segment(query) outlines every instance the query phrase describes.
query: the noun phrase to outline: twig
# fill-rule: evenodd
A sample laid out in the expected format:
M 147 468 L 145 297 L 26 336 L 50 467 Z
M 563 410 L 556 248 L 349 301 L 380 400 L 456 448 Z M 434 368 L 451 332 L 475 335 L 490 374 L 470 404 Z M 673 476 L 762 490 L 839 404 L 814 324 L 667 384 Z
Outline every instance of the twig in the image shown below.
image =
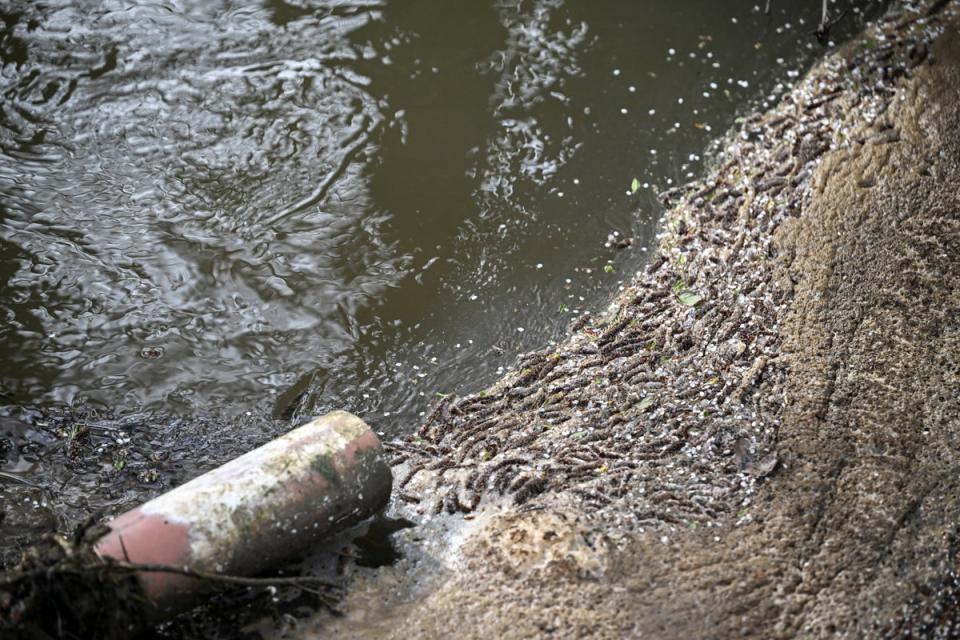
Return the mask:
M 0 480 L 5 480 L 11 482 L 25 485 L 37 488 L 41 486 L 15 474 L 6 472 L 0 471 Z
M 97 570 L 120 573 L 139 573 L 144 572 L 169 573 L 211 582 L 256 587 L 283 586 L 292 586 L 307 590 L 306 585 L 321 586 L 338 590 L 340 586 L 317 577 L 303 576 L 259 578 L 212 573 L 189 568 L 158 564 L 144 564 L 110 560 L 103 564 L 84 567 L 72 566 L 46 567 L 24 571 L 16 571 L 0 577 L 0 585 L 10 585 L 22 579 L 44 576 L 49 577 L 51 573 L 80 573 Z M 320 595 L 317 591 L 309 590 Z
M 830 29 L 846 16 L 846 9 L 831 21 L 828 15 L 828 0 L 823 0 L 822 5 L 822 11 L 821 20 L 814 34 L 819 42 L 823 45 L 827 45 L 829 42 Z
M 245 586 L 261 587 L 278 586 L 292 586 L 302 588 L 306 585 L 322 586 L 338 590 L 339 586 L 316 577 L 304 576 L 257 578 L 206 572 L 186 567 L 177 567 L 169 565 L 155 564 L 144 564 L 116 561 L 110 561 L 104 566 L 109 570 L 117 570 L 122 573 L 155 572 L 175 574 L 206 581 Z

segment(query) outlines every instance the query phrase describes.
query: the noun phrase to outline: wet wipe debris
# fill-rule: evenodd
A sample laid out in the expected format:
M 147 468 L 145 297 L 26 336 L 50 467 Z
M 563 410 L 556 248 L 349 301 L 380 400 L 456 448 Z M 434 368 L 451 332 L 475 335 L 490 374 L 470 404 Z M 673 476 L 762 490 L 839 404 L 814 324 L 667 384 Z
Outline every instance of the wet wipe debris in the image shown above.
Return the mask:
M 773 110 L 747 118 L 723 142 L 705 179 L 660 194 L 666 210 L 656 257 L 599 318 L 582 317 L 572 326 L 572 337 L 558 346 L 523 355 L 502 381 L 485 391 L 463 397 L 447 396 L 439 402 L 415 435 L 388 444 L 397 466 L 399 498 L 425 512 L 471 512 L 488 496 L 509 495 L 516 504 L 571 495 L 606 524 L 634 530 L 652 526 L 709 526 L 734 513 L 738 524 L 751 520 L 749 504 L 759 482 L 778 471 L 777 436 L 786 402 L 778 323 L 791 300 L 796 274 L 785 272 L 772 236 L 783 221 L 801 215 L 815 188 L 810 177 L 824 152 L 854 143 L 848 136 L 854 122 L 873 122 L 879 132 L 870 143 L 883 144 L 896 138 L 896 129 L 882 120 L 898 83 L 919 65 L 932 62 L 929 44 L 940 28 L 943 2 L 907 6 L 879 21 L 868 33 L 799 82 Z

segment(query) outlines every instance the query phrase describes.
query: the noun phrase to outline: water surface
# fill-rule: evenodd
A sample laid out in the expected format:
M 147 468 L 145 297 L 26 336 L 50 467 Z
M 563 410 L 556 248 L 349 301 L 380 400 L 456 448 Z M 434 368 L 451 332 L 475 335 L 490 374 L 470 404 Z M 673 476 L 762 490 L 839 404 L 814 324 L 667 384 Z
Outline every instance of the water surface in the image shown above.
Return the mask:
M 0 402 L 12 407 L 107 406 L 121 413 L 138 411 L 303 416 L 337 407 L 357 412 L 387 433 L 403 432 L 439 393 L 473 391 L 490 383 L 520 352 L 559 338 L 577 313 L 598 308 L 646 259 L 660 212 L 654 194 L 699 172 L 707 146 L 749 107 L 771 101 L 824 50 L 813 38 L 820 2 L 773 2 L 770 15 L 747 3 L 683 0 L 668 3 L 486 0 L 172 2 L 51 0 L 7 3 L 2 9 L 0 92 Z M 837 39 L 858 29 L 878 2 L 835 3 L 847 13 L 832 32 Z

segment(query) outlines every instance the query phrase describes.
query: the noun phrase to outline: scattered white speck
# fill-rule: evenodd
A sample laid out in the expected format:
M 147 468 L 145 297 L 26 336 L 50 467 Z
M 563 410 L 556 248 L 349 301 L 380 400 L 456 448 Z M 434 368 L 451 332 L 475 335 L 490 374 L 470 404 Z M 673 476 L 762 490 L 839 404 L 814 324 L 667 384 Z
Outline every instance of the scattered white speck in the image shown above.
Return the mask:
M 679 104 L 683 104 L 684 101 L 682 97 L 680 99 L 679 97 L 677 101 L 678 103 Z
M 613 71 L 613 75 L 615 76 L 619 76 L 621 72 L 620 69 L 614 69 Z
M 524 328 L 522 327 L 517 327 L 517 331 L 522 333 L 524 330 Z
M 537 263 L 536 266 L 537 269 L 541 269 L 543 268 L 543 264 L 541 263 Z
M 572 182 L 574 183 L 572 184 L 578 185 L 580 182 L 578 178 L 574 178 Z
M 621 114 L 626 114 L 628 113 L 628 109 L 626 108 L 621 108 L 620 110 Z
M 672 56 L 676 54 L 676 50 L 673 48 L 669 48 L 668 51 L 668 55 Z
M 655 109 L 651 109 L 648 111 L 648 115 L 655 115 L 656 111 Z
M 628 87 L 628 91 L 632 93 L 635 92 L 636 92 L 636 87 L 632 85 Z
M 468 298 L 472 301 L 474 301 L 478 299 L 478 296 L 475 294 L 473 294 Z

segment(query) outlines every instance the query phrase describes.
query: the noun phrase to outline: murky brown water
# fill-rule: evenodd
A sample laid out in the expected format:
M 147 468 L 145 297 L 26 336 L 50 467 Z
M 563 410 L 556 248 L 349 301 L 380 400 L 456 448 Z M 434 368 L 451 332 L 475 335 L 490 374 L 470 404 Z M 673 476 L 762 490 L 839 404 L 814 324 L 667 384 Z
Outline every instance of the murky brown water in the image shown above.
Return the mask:
M 773 2 L 771 16 L 748 3 L 689 0 L 661 3 L 541 0 L 222 2 L 53 1 L 6 3 L 2 9 L 0 92 L 0 404 L 15 406 L 103 405 L 117 410 L 303 415 L 337 407 L 357 412 L 386 432 L 402 432 L 439 392 L 474 390 L 489 383 L 519 352 L 558 337 L 577 312 L 600 307 L 613 289 L 645 260 L 659 212 L 653 193 L 698 172 L 705 147 L 751 104 L 773 99 L 822 50 L 813 37 L 820 2 Z M 857 29 L 877 2 L 837 3 L 849 12 L 833 31 L 838 38 Z M 632 237 L 633 247 L 619 250 L 608 245 Z

